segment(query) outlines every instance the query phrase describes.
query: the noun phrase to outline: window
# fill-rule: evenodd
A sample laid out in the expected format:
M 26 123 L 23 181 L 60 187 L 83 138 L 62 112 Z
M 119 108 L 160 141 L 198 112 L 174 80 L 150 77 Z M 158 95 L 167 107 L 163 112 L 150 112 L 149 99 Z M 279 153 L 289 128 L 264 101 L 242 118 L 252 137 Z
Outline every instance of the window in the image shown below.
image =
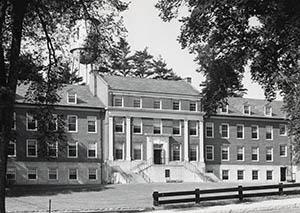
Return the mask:
M 88 133 L 96 133 L 97 131 L 97 118 L 94 116 L 88 116 L 87 119 L 88 125 L 87 129 L 88 127 Z
M 207 145 L 206 148 L 206 160 L 214 160 L 214 146 L 210 145 Z
M 251 115 L 251 107 L 248 105 L 244 105 L 243 113 L 246 115 Z
M 7 155 L 8 153 L 8 157 L 16 157 L 16 141 L 9 141 L 8 148 L 7 153 L 8 151 Z
M 244 178 L 244 170 L 237 170 L 237 180 L 243 180 Z
M 180 151 L 181 147 L 180 149 L 180 144 L 173 144 L 172 149 L 172 160 L 175 161 L 180 161 Z
M 221 149 L 221 159 L 224 161 L 228 161 L 229 159 L 229 146 L 222 146 Z
M 220 112 L 223 113 L 228 113 L 228 105 L 223 105 L 225 106 L 220 107 Z
M 27 147 L 27 157 L 37 157 L 37 141 L 35 140 L 30 139 L 26 141 Z
M 244 139 L 244 125 L 238 124 L 237 127 L 237 138 L 240 139 Z
M 266 180 L 272 180 L 273 178 L 273 171 L 271 170 L 267 170 L 266 173 Z
M 244 147 L 238 146 L 237 149 L 237 161 L 244 161 Z
M 180 101 L 178 100 L 173 100 L 173 110 L 180 110 Z
M 285 124 L 279 124 L 279 132 L 280 136 L 286 136 L 287 134 L 287 129 Z
M 229 170 L 222 170 L 222 180 L 229 180 Z
M 273 127 L 271 126 L 266 126 L 266 139 L 269 140 L 273 140 Z
M 68 151 L 67 149 L 68 153 L 68 158 L 77 158 L 78 154 L 78 144 L 79 143 L 75 142 L 70 143 L 72 142 L 68 143 L 68 149 L 67 147 Z
M 251 150 L 251 160 L 254 161 L 259 161 L 259 148 L 257 147 L 252 147 Z
M 89 168 L 88 170 L 88 174 L 89 180 L 97 180 L 97 169 L 95 168 Z
M 51 180 L 57 180 L 58 174 L 57 176 L 58 170 L 55 168 L 49 168 L 48 171 L 48 179 Z
M 54 158 L 58 157 L 58 142 L 54 142 L 50 144 L 49 142 L 48 147 L 48 153 L 49 157 L 54 157 Z
M 77 169 L 75 168 L 70 168 L 69 171 L 69 180 L 77 180 Z
M 138 134 L 142 134 L 142 119 L 134 118 L 133 121 L 133 133 Z
M 173 132 L 172 130 L 173 135 L 181 135 L 181 124 L 180 120 L 173 120 Z
M 224 138 L 229 138 L 229 125 L 227 124 L 221 124 L 220 129 L 221 137 Z
M 140 143 L 135 143 L 137 144 L 133 144 L 133 156 L 134 160 L 142 160 L 142 144 Z
M 16 169 L 14 168 L 9 168 L 8 166 L 6 174 L 6 179 L 9 180 L 16 180 Z
M 53 114 L 52 116 L 52 120 L 49 121 L 48 127 L 49 131 L 57 131 L 58 127 L 58 118 L 57 114 Z
M 189 110 L 192 111 L 197 111 L 197 106 L 196 102 L 190 102 Z
M 252 170 L 252 180 L 258 180 L 258 170 Z
M 161 120 L 154 120 L 153 123 L 153 134 L 161 134 L 162 132 L 162 124 Z
M 118 133 L 124 133 L 124 118 L 117 117 L 113 120 L 115 120 L 115 132 Z
M 27 171 L 27 176 L 28 180 L 36 180 L 37 178 L 37 169 L 35 168 L 29 168 Z
M 115 146 L 115 159 L 118 160 L 123 160 L 124 158 L 124 151 L 123 153 L 124 147 L 124 143 L 117 143 Z
M 136 108 L 141 108 L 141 99 L 139 98 L 134 98 L 133 103 L 133 107 Z
M 113 104 L 114 106 L 119 107 L 123 107 L 123 97 L 119 96 L 114 96 L 113 102 L 114 100 Z
M 71 132 L 77 132 L 77 116 L 75 115 L 69 115 L 67 116 L 68 124 L 68 131 Z
M 27 114 L 27 123 L 26 121 L 27 125 L 27 131 L 37 131 L 37 121 L 32 114 L 28 113 Z
M 196 121 L 189 121 L 189 134 L 192 136 L 197 136 L 198 134 L 198 122 Z
M 267 147 L 266 150 L 266 161 L 273 161 L 273 148 L 271 147 Z
M 189 151 L 189 160 L 192 161 L 197 161 L 198 150 L 198 146 L 196 145 L 191 145 Z
M 252 127 L 251 125 L 251 138 L 254 139 L 259 139 L 259 129 L 257 125 L 253 125 Z
M 13 117 L 12 130 L 16 130 L 16 112 L 13 112 Z
M 161 109 L 161 101 L 159 100 L 154 100 L 153 104 L 153 108 L 156 109 Z
M 281 145 L 279 146 L 280 152 L 280 157 L 287 157 L 287 145 Z
M 207 123 L 205 124 L 206 132 L 206 137 L 209 138 L 213 138 L 214 136 L 214 124 L 212 123 Z
M 68 104 L 77 104 L 77 96 L 76 92 L 68 92 L 68 96 L 67 100 Z
M 88 145 L 88 151 L 87 155 L 88 153 L 88 158 L 96 158 L 97 156 L 97 142 L 89 142 Z
M 265 116 L 272 116 L 272 107 L 268 105 L 266 105 L 265 108 L 264 113 L 265 111 Z

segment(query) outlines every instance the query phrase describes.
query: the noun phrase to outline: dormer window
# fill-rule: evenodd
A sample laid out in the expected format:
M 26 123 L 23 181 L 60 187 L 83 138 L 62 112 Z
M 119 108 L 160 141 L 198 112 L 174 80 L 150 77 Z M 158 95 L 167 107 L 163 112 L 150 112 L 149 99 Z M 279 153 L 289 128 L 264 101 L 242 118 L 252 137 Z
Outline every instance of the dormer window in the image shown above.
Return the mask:
M 228 111 L 228 105 L 223 106 L 225 105 L 223 105 L 220 109 L 221 114 L 222 113 L 226 113 L 227 115 Z
M 77 96 L 76 92 L 68 92 L 67 100 L 68 104 L 77 104 Z
M 180 101 L 178 100 L 173 100 L 173 110 L 180 110 Z
M 121 96 L 114 96 L 114 101 L 113 99 L 114 103 L 113 102 L 114 106 L 119 107 L 123 107 L 123 97 Z
M 133 107 L 136 108 L 141 108 L 141 99 L 139 98 L 134 98 L 133 103 Z
M 248 105 L 244 105 L 243 112 L 245 115 L 251 115 L 251 107 Z
M 268 105 L 266 105 L 265 108 L 264 113 L 265 111 L 265 116 L 272 116 L 272 107 Z

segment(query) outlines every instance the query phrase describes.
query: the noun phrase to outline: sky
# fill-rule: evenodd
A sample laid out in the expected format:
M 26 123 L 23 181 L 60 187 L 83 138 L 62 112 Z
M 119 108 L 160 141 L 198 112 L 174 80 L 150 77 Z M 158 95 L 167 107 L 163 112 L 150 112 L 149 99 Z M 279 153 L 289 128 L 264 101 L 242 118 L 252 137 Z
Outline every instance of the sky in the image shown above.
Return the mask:
M 194 62 L 194 56 L 190 54 L 187 49 L 181 49 L 181 46 L 177 40 L 180 33 L 180 28 L 181 24 L 176 20 L 169 22 L 163 22 L 161 18 L 158 16 L 159 12 L 154 6 L 157 0 L 131 0 L 130 2 L 129 9 L 123 13 L 124 23 L 128 31 L 128 35 L 127 39 L 130 45 L 132 50 L 142 50 L 147 46 L 149 52 L 157 58 L 160 54 L 168 65 L 174 72 L 182 77 L 192 77 L 192 83 L 195 88 L 200 89 L 199 85 L 204 79 L 202 75 L 196 72 L 197 66 L 196 62 Z M 250 77 L 249 69 L 246 69 L 243 84 L 248 90 L 247 94 L 243 97 L 251 98 L 264 99 L 264 93 L 260 86 L 252 81 Z

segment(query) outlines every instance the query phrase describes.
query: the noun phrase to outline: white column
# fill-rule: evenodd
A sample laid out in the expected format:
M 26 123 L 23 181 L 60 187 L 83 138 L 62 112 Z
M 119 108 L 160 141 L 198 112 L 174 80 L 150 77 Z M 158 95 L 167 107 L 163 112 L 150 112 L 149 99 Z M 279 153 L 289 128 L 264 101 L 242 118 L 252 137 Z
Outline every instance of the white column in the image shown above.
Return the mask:
M 189 141 L 189 137 L 188 124 L 188 120 L 184 120 L 184 149 L 183 147 L 184 151 L 184 161 L 189 161 L 189 155 L 188 157 L 189 149 L 189 144 L 188 146 Z
M 147 137 L 147 148 L 146 146 L 147 150 L 147 155 L 146 160 L 149 161 L 151 160 L 153 164 L 153 143 L 150 139 L 150 137 Z
M 199 155 L 199 162 L 204 162 L 204 128 L 203 121 L 199 121 L 199 152 L 200 150 Z
M 113 135 L 114 131 L 113 126 L 113 117 L 109 117 L 108 120 L 109 120 L 108 129 L 109 129 L 108 134 L 108 160 L 114 161 L 112 160 L 114 160 L 113 151 Z
M 131 119 L 130 117 L 126 117 L 126 160 L 131 161 Z

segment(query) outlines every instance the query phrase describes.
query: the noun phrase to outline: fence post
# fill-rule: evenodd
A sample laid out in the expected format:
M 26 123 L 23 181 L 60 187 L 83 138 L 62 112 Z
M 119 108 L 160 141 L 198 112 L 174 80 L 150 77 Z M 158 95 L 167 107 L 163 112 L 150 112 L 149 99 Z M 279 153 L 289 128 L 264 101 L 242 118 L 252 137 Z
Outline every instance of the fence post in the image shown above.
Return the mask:
M 200 203 L 200 191 L 198 187 L 196 190 L 195 188 L 195 202 L 196 204 Z
M 243 201 L 243 188 L 240 184 L 238 187 L 238 193 L 239 201 Z
M 51 199 L 49 199 L 49 211 L 47 212 L 51 213 Z
M 279 195 L 283 195 L 283 183 L 279 183 Z
M 153 193 L 153 204 L 154 206 L 158 206 L 159 204 L 159 200 L 158 202 L 159 196 L 158 198 L 158 193 L 159 192 L 155 191 Z

